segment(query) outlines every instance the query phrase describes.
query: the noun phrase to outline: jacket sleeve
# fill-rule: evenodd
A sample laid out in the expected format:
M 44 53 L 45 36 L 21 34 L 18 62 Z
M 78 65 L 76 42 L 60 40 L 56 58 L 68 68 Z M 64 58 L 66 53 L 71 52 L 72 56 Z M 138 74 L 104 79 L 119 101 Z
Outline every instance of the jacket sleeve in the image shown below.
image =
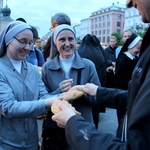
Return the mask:
M 126 109 L 127 105 L 127 96 L 128 92 L 127 91 L 113 88 L 98 87 L 97 91 L 96 100 L 96 101 L 98 105 L 102 105 L 106 107 L 117 109 L 119 108 L 122 109 Z
M 38 66 L 42 67 L 45 61 L 44 62 L 44 57 L 42 51 L 36 48 L 35 49 L 35 50 L 37 54 L 36 57 L 37 55 L 38 65 Z
M 110 134 L 104 134 L 97 131 L 93 124 L 90 123 L 85 121 L 81 116 L 77 115 L 71 117 L 67 123 L 65 130 L 66 134 L 66 137 L 68 142 L 73 148 L 75 150 L 83 149 L 83 146 L 85 150 L 111 150 L 127 150 L 128 148 L 128 142 L 122 143 L 119 139 L 114 136 Z
M 120 89 L 128 89 L 128 85 L 129 81 L 126 75 L 128 73 L 127 64 L 126 60 L 122 58 L 118 58 L 120 59 L 117 59 L 115 71 L 114 82 L 115 87 L 119 88 Z

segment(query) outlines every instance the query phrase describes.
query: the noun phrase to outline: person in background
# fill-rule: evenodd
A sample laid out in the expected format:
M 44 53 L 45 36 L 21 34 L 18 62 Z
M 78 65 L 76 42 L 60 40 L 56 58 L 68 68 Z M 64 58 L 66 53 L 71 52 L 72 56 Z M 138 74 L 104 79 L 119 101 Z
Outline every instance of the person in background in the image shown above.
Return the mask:
M 12 21 L 3 29 L 0 35 L 0 86 L 1 87 L 0 94 L 0 149 L 3 150 L 20 150 L 18 149 L 38 150 L 38 142 L 39 142 L 36 116 L 46 114 L 47 110 L 51 108 L 51 104 L 56 98 L 51 96 L 47 91 L 43 82 L 40 75 L 35 67 L 26 61 L 26 57 L 30 51 L 33 44 L 33 32 L 31 27 L 25 23 L 20 21 Z
M 100 42 L 98 38 L 95 35 L 87 34 L 82 40 L 81 44 L 78 50 L 78 54 L 83 58 L 84 58 L 91 60 L 94 64 L 98 75 L 99 81 L 100 79 L 101 86 L 105 87 L 106 85 L 106 64 L 107 62 L 104 54 L 104 50 L 100 44 Z M 98 128 L 99 122 L 99 113 L 101 112 L 105 112 L 105 107 L 101 106 L 92 106 L 92 110 L 94 123 L 96 127 L 97 128 Z
M 41 45 L 41 39 L 42 38 L 38 37 L 37 38 L 35 41 L 35 46 L 34 44 L 35 48 L 36 48 L 41 50 L 42 52 Z
M 68 143 L 78 150 L 82 149 L 91 150 L 91 149 L 98 150 L 149 150 L 150 148 L 150 115 L 150 82 L 150 41 L 149 37 L 150 33 L 150 27 L 149 27 L 143 39 L 142 44 L 140 51 L 140 57 L 136 65 L 132 74 L 131 81 L 128 88 L 127 105 L 127 114 L 124 118 L 123 125 L 122 139 L 121 140 L 110 134 L 101 133 L 95 129 L 93 125 L 85 121 L 81 116 L 77 115 L 69 108 L 64 105 L 60 106 L 61 112 L 53 116 L 52 119 L 57 122 L 60 127 L 65 127 L 66 136 Z M 103 98 L 112 99 L 116 101 L 112 101 L 114 105 L 118 105 L 118 103 L 122 101 L 121 95 L 117 92 L 121 90 L 115 89 L 99 87 L 90 85 L 87 85 L 80 88 L 88 94 L 95 96 L 101 100 Z M 143 23 L 150 23 L 150 15 L 149 11 L 150 5 L 150 0 L 126 0 L 126 4 L 128 8 L 133 6 L 138 9 L 142 17 Z
M 125 30 L 123 33 L 123 42 L 125 43 L 128 38 L 132 35 L 132 31 L 130 30 Z M 121 45 L 120 47 L 116 48 L 116 52 L 115 53 L 116 59 L 117 59 L 122 47 Z
M 44 59 L 43 55 L 40 49 L 36 48 L 33 44 L 33 48 L 32 46 L 31 50 L 26 59 L 28 62 L 34 65 L 39 67 L 39 68 L 43 66 L 44 62 L 45 62 Z M 35 42 L 38 38 L 38 32 L 36 28 L 32 26 L 31 27 L 33 31 L 34 44 Z
M 117 46 L 116 47 L 117 43 L 117 40 L 115 36 L 111 36 L 110 38 L 109 45 L 108 47 L 104 49 L 105 53 L 106 61 L 107 59 L 107 63 L 106 67 L 107 65 L 106 72 L 106 87 L 114 87 L 113 83 L 114 77 L 114 71 L 116 62 L 116 58 L 115 53 Z
M 140 52 L 141 45 L 142 41 L 141 37 L 140 37 L 134 33 L 133 32 L 129 39 L 127 39 L 120 52 L 116 62 L 115 72 L 114 79 L 114 86 L 117 88 L 125 90 L 128 90 L 128 85 L 131 79 L 132 73 L 137 62 L 138 61 L 138 57 L 137 56 Z M 125 114 L 126 110 L 126 107 L 125 109 L 117 109 L 117 113 L 118 123 L 120 126 L 121 121 L 123 118 Z
M 27 61 L 36 66 L 36 67 L 39 71 L 40 72 L 41 72 L 41 68 L 43 65 L 45 61 L 44 60 L 43 54 L 42 53 L 40 49 L 38 48 L 39 46 L 37 47 L 33 45 L 33 48 L 32 46 L 31 50 L 26 59 Z M 38 42 L 40 38 L 38 36 L 38 32 L 36 28 L 32 26 L 31 27 L 33 32 L 34 44 L 36 44 L 36 40 L 38 44 L 40 42 Z M 17 18 L 16 21 L 20 21 L 26 23 L 27 23 L 25 19 L 23 18 Z
M 49 60 L 50 51 L 51 47 L 51 36 L 50 36 L 47 41 L 43 47 L 43 52 L 42 50 L 45 62 L 48 60 Z
M 21 21 L 25 23 L 27 23 L 25 19 L 20 17 L 21 18 L 17 18 L 16 21 Z
M 79 46 L 80 48 L 81 42 L 79 39 L 76 43 L 76 48 L 78 51 Z
M 76 85 L 84 84 L 90 82 L 100 86 L 100 81 L 99 81 L 95 66 L 90 60 L 83 58 L 81 58 L 76 50 L 76 35 L 74 29 L 69 25 L 67 25 L 63 24 L 56 27 L 52 35 L 52 42 L 50 54 L 50 60 L 46 62 L 42 68 L 42 78 L 48 90 L 51 94 L 61 94 L 62 92 L 66 92 L 72 87 Z M 42 146 L 44 147 L 44 150 L 67 150 L 68 148 L 73 149 L 68 146 L 66 139 L 64 129 L 59 128 L 56 123 L 52 120 L 51 121 L 51 116 L 53 115 L 51 111 L 50 110 L 46 116 L 46 119 L 44 123 L 43 134 L 43 142 Z M 71 103 L 81 114 L 88 122 L 93 122 L 92 110 L 92 106 L 84 101 L 86 101 L 86 96 L 83 97 L 73 101 Z
M 53 17 L 52 15 L 51 22 L 51 26 L 50 30 L 53 32 L 57 26 L 62 24 L 66 24 L 71 26 L 71 22 L 70 18 L 67 14 L 60 12 L 58 13 L 56 13 Z M 51 36 L 50 36 L 45 45 L 43 48 L 43 53 L 45 61 L 49 60 L 50 51 L 51 47 L 50 49 L 51 45 L 51 41 L 50 43 L 51 39 Z

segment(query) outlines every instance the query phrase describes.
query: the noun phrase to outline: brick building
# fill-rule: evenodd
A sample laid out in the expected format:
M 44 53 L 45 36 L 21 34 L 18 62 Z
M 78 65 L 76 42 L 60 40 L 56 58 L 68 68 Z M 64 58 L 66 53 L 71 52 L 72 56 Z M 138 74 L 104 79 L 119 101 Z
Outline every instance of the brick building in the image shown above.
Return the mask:
M 104 8 L 101 8 L 100 10 L 93 12 L 91 16 L 90 17 L 90 30 L 91 34 L 96 35 L 99 39 L 101 41 L 102 45 L 104 45 L 108 44 L 109 40 L 110 37 L 113 32 L 120 32 L 118 33 L 122 34 L 124 27 L 124 20 L 125 6 L 119 4 L 119 2 L 116 4 L 112 3 L 112 5 L 108 7 Z

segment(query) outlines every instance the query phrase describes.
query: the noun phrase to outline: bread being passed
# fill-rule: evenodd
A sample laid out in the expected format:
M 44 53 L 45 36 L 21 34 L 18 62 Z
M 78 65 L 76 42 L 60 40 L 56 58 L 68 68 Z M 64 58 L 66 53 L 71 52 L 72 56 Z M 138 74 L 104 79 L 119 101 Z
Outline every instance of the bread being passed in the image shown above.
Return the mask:
M 82 85 L 77 85 L 73 87 L 68 90 L 65 94 L 63 98 L 63 100 L 68 101 L 77 99 L 81 97 L 86 93 L 83 92 L 78 90 L 77 87 Z
M 70 104 L 66 101 L 62 100 L 63 101 L 59 100 L 56 100 L 52 103 L 51 110 L 54 114 L 60 113 L 58 112 L 61 112 L 61 108 L 60 110 L 59 105 L 63 105 L 61 104 L 68 106 L 66 107 L 70 107 L 76 114 L 80 115 L 81 113 L 75 110 L 75 108 Z

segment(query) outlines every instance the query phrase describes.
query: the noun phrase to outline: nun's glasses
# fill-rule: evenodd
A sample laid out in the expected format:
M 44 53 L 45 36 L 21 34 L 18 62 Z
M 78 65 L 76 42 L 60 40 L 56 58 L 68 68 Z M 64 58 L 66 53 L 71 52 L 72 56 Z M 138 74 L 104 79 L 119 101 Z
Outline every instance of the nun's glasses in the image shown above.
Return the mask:
M 29 44 L 30 47 L 34 46 L 33 45 L 33 41 L 32 41 L 28 43 L 26 42 L 27 41 L 19 40 L 18 38 L 14 37 L 14 39 L 15 39 L 24 47 L 28 45 L 26 44 Z

